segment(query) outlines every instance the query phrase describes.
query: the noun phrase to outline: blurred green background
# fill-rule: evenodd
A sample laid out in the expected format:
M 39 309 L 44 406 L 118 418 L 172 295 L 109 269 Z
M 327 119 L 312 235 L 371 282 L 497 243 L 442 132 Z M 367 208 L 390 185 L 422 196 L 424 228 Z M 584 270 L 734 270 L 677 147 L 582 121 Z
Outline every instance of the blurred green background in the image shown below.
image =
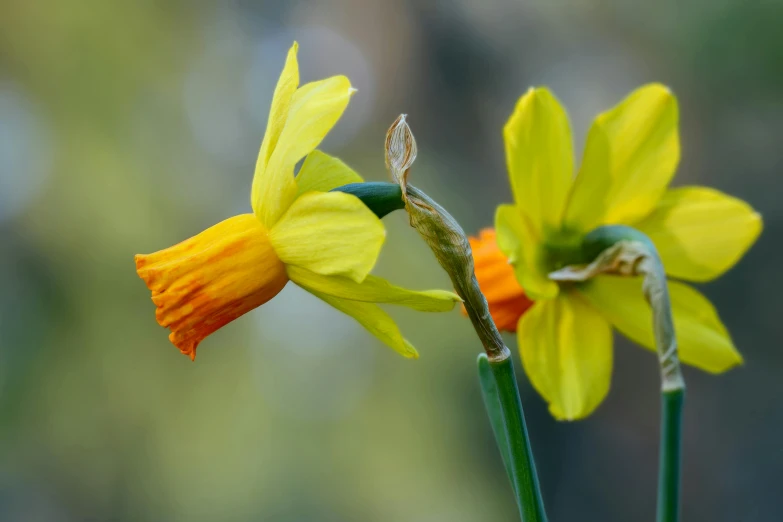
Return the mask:
M 683 158 L 675 184 L 706 184 L 746 199 L 765 216 L 765 233 L 741 263 L 723 278 L 702 288 L 718 307 L 747 363 L 721 378 L 686 369 L 684 520 L 766 521 L 779 519 L 783 429 L 779 255 L 783 217 L 780 204 L 783 124 L 783 4 L 779 1 L 514 1 L 210 1 L 4 0 L 0 10 L 0 521 L 328 521 L 431 522 L 515 520 L 513 499 L 481 405 L 476 376 L 477 338 L 460 313 L 430 315 L 391 310 L 422 355 L 418 362 L 399 358 L 346 317 L 290 284 L 280 296 L 204 341 L 195 364 L 177 352 L 155 320 L 149 293 L 134 271 L 133 255 L 165 248 L 231 215 L 249 211 L 249 186 L 274 86 L 291 42 L 298 39 L 303 82 L 345 72 L 359 90 L 343 119 L 322 146 L 372 180 L 386 180 L 382 157 L 384 130 L 400 112 L 408 113 L 420 150 L 412 181 L 446 206 L 470 233 L 491 224 L 495 206 L 510 199 L 500 132 L 518 97 L 531 85 L 549 85 L 569 109 L 578 151 L 592 117 L 644 82 L 661 81 L 671 86 L 680 99 Z M 594 416 L 577 424 L 556 423 L 520 373 L 531 435 L 551 520 L 653 520 L 658 442 L 658 375 L 653 355 L 618 339 L 611 394 Z M 390 235 L 376 273 L 415 288 L 450 286 L 429 252 L 399 212 L 386 219 Z

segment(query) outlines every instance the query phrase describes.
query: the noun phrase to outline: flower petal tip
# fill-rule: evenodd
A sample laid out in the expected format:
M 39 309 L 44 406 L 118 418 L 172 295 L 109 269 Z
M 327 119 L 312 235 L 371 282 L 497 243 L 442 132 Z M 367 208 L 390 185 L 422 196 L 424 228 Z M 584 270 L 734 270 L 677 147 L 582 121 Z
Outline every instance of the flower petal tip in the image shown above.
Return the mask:
M 419 359 L 419 353 L 415 348 L 407 339 L 403 339 L 404 343 L 404 350 L 399 353 L 407 359 Z
M 758 231 L 759 233 L 763 230 L 764 224 L 763 216 L 758 212 L 753 212 L 752 219 L 754 220 L 758 227 Z
M 745 365 L 745 361 L 741 354 L 737 351 L 733 354 L 735 355 L 735 359 L 729 362 L 726 366 L 711 373 L 718 375 L 722 374 L 734 369 Z
M 552 403 L 549 407 L 549 411 L 552 416 L 559 422 L 573 423 L 584 419 L 590 415 L 594 410 L 586 411 L 581 411 L 577 413 L 571 412 L 567 414 L 554 405 Z

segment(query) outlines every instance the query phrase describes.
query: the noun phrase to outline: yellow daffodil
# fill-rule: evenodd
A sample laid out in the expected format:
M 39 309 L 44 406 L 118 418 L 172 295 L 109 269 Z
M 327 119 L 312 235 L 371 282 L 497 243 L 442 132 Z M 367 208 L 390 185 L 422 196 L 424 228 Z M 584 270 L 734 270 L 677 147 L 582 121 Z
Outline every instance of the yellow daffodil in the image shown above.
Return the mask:
M 732 267 L 754 242 L 763 227 L 760 216 L 745 202 L 706 187 L 667 188 L 680 160 L 677 99 L 662 85 L 652 84 L 641 87 L 616 106 L 596 118 L 588 134 L 581 166 L 575 178 L 571 131 L 566 112 L 547 88 L 532 89 L 522 96 L 504 129 L 507 163 L 515 204 L 500 205 L 495 216 L 496 237 L 490 230 L 472 240 L 476 261 L 476 274 L 498 324 L 508 330 L 516 328 L 523 365 L 534 387 L 549 402 L 551 414 L 560 419 L 576 419 L 589 415 L 608 394 L 612 368 L 612 327 L 646 348 L 655 349 L 650 310 L 643 297 L 640 278 L 599 275 L 582 284 L 555 282 L 548 274 L 572 263 L 583 237 L 599 225 L 629 225 L 647 235 L 656 246 L 669 277 L 697 282 L 711 281 Z M 712 373 L 724 372 L 743 361 L 711 302 L 694 288 L 678 281 L 668 281 L 681 361 Z M 524 296 L 534 301 L 532 308 Z
M 460 300 L 451 292 L 436 290 L 418 292 L 397 287 L 370 274 L 385 238 L 385 230 L 380 220 L 356 196 L 328 190 L 362 179 L 341 161 L 315 149 L 339 119 L 354 92 L 347 77 L 337 76 L 299 86 L 296 42 L 292 45 L 274 93 L 271 108 L 252 183 L 251 203 L 254 213 L 232 217 L 181 243 L 150 255 L 136 255 L 136 271 L 151 291 L 158 323 L 171 330 L 170 341 L 193 360 L 199 343 L 216 330 L 276 296 L 290 280 L 356 320 L 379 339 L 406 357 L 418 357 L 415 349 L 401 334 L 393 320 L 374 303 L 390 303 L 424 311 L 448 311 Z M 296 176 L 293 169 L 302 158 L 306 158 Z

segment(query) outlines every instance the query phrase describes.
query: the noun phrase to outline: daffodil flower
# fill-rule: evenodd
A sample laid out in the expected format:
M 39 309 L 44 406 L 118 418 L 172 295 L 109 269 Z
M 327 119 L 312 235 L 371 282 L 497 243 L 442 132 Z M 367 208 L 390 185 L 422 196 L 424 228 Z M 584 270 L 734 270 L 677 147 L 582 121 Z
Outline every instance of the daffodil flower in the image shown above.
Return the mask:
M 251 190 L 252 213 L 232 217 L 175 246 L 147 255 L 136 255 L 136 271 L 151 291 L 158 323 L 171 330 L 169 340 L 193 360 L 200 342 L 216 330 L 276 296 L 290 280 L 356 320 L 380 340 L 406 357 L 418 357 L 415 348 L 403 337 L 393 320 L 375 303 L 390 303 L 424 311 L 448 311 L 461 299 L 451 292 L 436 290 L 417 292 L 398 287 L 370 274 L 385 239 L 385 230 L 380 220 L 357 197 L 330 189 L 363 180 L 341 161 L 315 149 L 339 119 L 354 92 L 347 77 L 337 76 L 299 86 L 297 43 L 293 43 L 274 93 L 269 118 L 257 162 Z M 295 165 L 306 156 L 295 178 Z
M 669 285 L 681 361 L 712 373 L 722 373 L 743 361 L 711 302 L 693 287 L 675 280 L 702 282 L 716 278 L 733 266 L 754 242 L 762 229 L 761 217 L 746 203 L 716 190 L 696 186 L 668 188 L 680 158 L 677 100 L 665 86 L 651 83 L 636 90 L 615 107 L 596 118 L 588 134 L 581 166 L 575 178 L 571 131 L 566 112 L 547 88 L 532 89 L 522 96 L 504 129 L 507 164 L 515 203 L 498 207 L 495 222 L 496 234 L 488 230 L 472 240 L 478 279 L 500 328 L 517 332 L 523 365 L 534 387 L 549 402 L 551 414 L 560 419 L 577 419 L 592 413 L 609 391 L 612 368 L 612 326 L 637 343 L 654 350 L 651 312 L 643 297 L 640 278 L 599 275 L 582 284 L 557 282 L 548 275 L 575 262 L 584 235 L 602 225 L 629 225 L 649 236 L 657 249 L 670 280 Z

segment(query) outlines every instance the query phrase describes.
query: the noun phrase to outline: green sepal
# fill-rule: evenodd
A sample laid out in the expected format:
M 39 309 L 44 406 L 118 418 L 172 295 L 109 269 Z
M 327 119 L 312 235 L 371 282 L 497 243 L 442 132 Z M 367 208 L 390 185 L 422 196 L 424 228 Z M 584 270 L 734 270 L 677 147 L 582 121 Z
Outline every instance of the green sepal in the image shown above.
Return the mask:
M 332 191 L 339 191 L 354 195 L 360 199 L 378 218 L 382 218 L 393 211 L 404 209 L 405 207 L 400 186 L 394 183 L 384 182 L 363 182 L 361 183 L 353 183 L 334 188 Z
M 629 226 L 623 225 L 608 225 L 599 227 L 586 234 L 582 241 L 582 245 L 581 249 L 582 259 L 579 261 L 586 264 L 594 260 L 604 251 L 610 248 L 620 241 L 638 241 L 646 246 L 654 248 L 654 246 L 648 237 L 641 232 Z

